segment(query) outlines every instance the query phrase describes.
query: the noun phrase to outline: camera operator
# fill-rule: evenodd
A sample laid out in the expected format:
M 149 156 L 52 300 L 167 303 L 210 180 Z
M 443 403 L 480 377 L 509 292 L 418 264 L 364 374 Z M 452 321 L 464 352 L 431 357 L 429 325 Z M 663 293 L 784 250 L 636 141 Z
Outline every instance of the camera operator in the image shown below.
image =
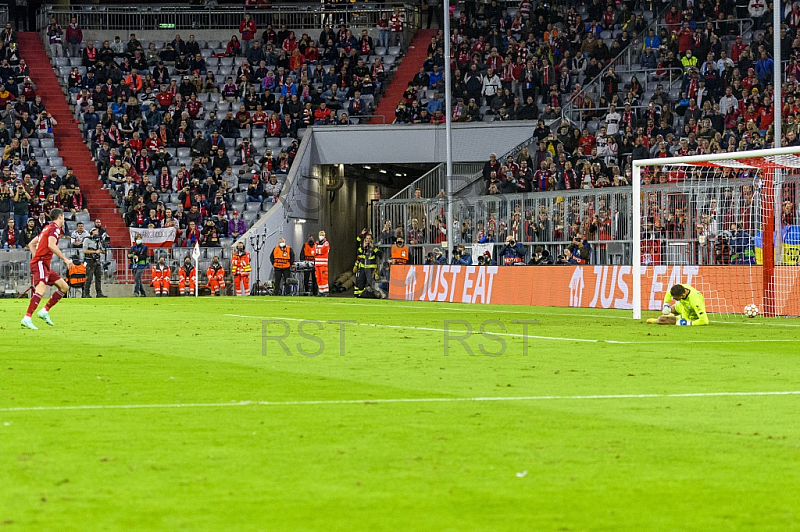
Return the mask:
M 567 250 L 570 254 L 571 258 L 569 262 L 572 264 L 590 264 L 591 247 L 582 234 L 577 234 L 573 239 L 571 244 L 567 248 Z
M 92 227 L 89 237 L 84 239 L 82 244 L 86 269 L 86 280 L 83 289 L 83 298 L 89 298 L 91 285 L 93 278 L 95 283 L 96 298 L 103 298 L 108 297 L 103 294 L 101 285 L 103 269 L 102 264 L 102 259 L 104 252 L 104 240 L 97 227 Z
M 468 266 L 473 264 L 473 260 L 471 254 L 467 253 L 463 244 L 457 246 L 453 251 L 453 255 L 452 264 L 457 265 L 461 265 Z
M 524 264 L 525 262 L 526 251 L 523 245 L 517 242 L 513 236 L 508 236 L 505 245 L 500 251 L 499 255 L 502 259 L 502 265 L 507 265 Z

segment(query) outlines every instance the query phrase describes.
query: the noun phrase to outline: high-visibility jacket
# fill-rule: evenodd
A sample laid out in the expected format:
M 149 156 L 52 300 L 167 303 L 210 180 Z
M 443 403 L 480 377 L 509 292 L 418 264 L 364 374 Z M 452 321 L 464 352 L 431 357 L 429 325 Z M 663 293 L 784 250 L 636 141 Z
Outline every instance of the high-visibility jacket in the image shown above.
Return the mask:
M 314 258 L 315 252 L 315 247 L 307 242 L 303 246 L 303 255 L 300 260 L 310 261 L 314 261 L 315 257 Z
M 251 271 L 250 258 L 249 252 L 245 252 L 244 254 L 234 254 L 231 259 L 231 272 L 233 276 L 239 276 L 250 275 Z
M 207 270 L 207 278 L 208 280 L 207 287 L 214 283 L 211 282 L 218 283 L 220 287 L 224 288 L 225 286 L 224 278 L 225 274 L 224 268 L 220 265 L 215 266 L 212 264 Z
M 151 268 L 152 278 L 152 286 L 162 282 L 169 282 L 171 278 L 171 270 L 168 266 L 164 266 L 163 268 L 158 265 L 154 264 Z
M 86 266 L 82 263 L 75 265 L 74 263 L 70 263 L 68 270 L 68 279 L 70 286 L 79 287 L 85 284 L 86 278 Z
M 272 264 L 275 269 L 287 269 L 291 267 L 292 261 L 292 252 L 291 247 L 287 245 L 283 249 L 276 245 L 271 255 Z
M 323 242 L 319 242 L 315 243 L 314 252 L 315 266 L 323 266 L 327 267 L 330 247 L 329 243 L 327 239 Z
M 188 270 L 185 265 L 180 268 L 179 273 L 180 287 L 182 288 L 188 286 L 194 289 L 196 282 L 196 271 L 193 265 L 188 267 Z
M 373 246 L 365 248 L 362 246 L 357 249 L 357 258 L 356 265 L 358 269 L 364 268 L 376 270 L 378 266 L 382 253 L 380 249 Z
M 397 265 L 404 265 L 408 263 L 409 258 L 408 247 L 404 246 L 399 248 L 397 245 L 393 245 L 391 249 L 391 258 L 393 259 L 393 263 Z

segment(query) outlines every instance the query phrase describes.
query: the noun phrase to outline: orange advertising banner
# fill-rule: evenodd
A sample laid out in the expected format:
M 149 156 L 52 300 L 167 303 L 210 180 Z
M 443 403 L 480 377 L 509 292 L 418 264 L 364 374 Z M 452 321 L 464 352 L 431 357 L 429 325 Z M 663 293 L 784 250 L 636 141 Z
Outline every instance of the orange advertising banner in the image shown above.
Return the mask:
M 389 299 L 401 300 L 596 308 L 632 309 L 632 266 L 477 266 L 431 265 L 427 266 L 392 266 L 389 287 Z M 659 266 L 642 267 L 642 309 L 661 310 L 665 293 L 676 283 L 691 284 L 704 295 L 709 312 L 741 313 L 747 304 L 754 303 L 761 306 L 763 293 L 762 270 L 760 266 Z M 778 314 L 800 315 L 800 268 L 792 266 L 775 267 L 776 310 Z

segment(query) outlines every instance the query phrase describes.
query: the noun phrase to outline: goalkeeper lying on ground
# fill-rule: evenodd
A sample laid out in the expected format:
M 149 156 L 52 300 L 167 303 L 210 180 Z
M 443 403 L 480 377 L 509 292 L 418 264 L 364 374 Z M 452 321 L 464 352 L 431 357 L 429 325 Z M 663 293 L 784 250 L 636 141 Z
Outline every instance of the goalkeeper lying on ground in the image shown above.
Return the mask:
M 656 323 L 662 325 L 697 326 L 709 324 L 708 316 L 706 312 L 704 296 L 690 285 L 675 284 L 665 296 L 662 314 L 659 318 L 649 318 L 646 323 Z M 672 307 L 669 303 L 672 300 L 676 301 Z

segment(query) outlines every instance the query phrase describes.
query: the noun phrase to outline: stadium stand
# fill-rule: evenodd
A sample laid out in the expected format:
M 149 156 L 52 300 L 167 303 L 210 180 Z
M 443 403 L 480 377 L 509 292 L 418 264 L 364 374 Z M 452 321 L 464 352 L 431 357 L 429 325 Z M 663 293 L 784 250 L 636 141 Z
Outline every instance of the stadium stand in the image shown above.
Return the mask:
M 293 35 L 283 23 L 258 29 L 259 47 L 246 42 L 246 58 L 237 39 L 214 41 L 124 41 L 62 46 L 65 32 L 77 31 L 53 21 L 45 30 L 54 67 L 48 77 L 44 61 L 31 61 L 32 84 L 25 83 L 25 64 L 9 38 L 2 41 L 8 65 L 0 70 L 10 95 L 45 93 L 53 120 L 51 139 L 47 126 L 27 142 L 44 170 L 54 167 L 61 176 L 69 164 L 79 174 L 90 208 L 124 241 L 125 227 L 104 218 L 117 216 L 133 227 L 159 226 L 173 218 L 182 233 L 176 244 L 185 245 L 189 218 L 195 221 L 204 245 L 227 244 L 229 220 L 235 210 L 248 228 L 274 204 L 306 127 L 312 124 L 348 124 L 358 120 L 441 123 L 442 73 L 447 62 L 453 70 L 454 121 L 538 120 L 529 142 L 498 158 L 496 170 L 478 173 L 459 195 L 472 198 L 567 191 L 570 197 L 587 197 L 594 213 L 600 213 L 598 189 L 627 186 L 632 159 L 765 147 L 772 145 L 770 26 L 758 10 L 716 2 L 657 4 L 638 2 L 533 3 L 524 0 L 518 5 L 490 3 L 476 10 L 470 2 L 452 12 L 452 58 L 443 58 L 443 34 L 434 30 L 418 30 L 406 51 L 390 30 L 395 22 L 386 17 L 364 35 L 353 36 L 344 25 Z M 787 4 L 782 31 L 787 60 L 779 66 L 784 73 L 784 145 L 797 145 L 797 91 L 800 8 Z M 34 34 L 18 34 L 22 51 L 42 58 L 45 50 Z M 73 126 L 77 120 L 92 154 L 59 132 Z M 515 206 L 508 202 L 496 215 L 510 228 Z M 73 109 L 66 112 L 58 98 L 54 71 Z M 649 181 L 675 182 L 674 174 L 645 175 Z M 792 214 L 799 201 L 787 196 Z M 563 230 L 561 237 L 566 240 L 576 231 Z

